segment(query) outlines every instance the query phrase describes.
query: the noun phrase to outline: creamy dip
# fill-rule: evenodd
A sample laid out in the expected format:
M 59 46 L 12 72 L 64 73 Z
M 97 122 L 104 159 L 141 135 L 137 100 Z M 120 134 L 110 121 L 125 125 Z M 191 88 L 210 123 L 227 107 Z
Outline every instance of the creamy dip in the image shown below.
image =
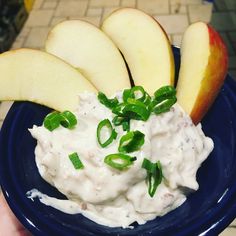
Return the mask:
M 104 119 L 112 120 L 114 116 L 111 111 L 99 102 L 95 94 L 83 93 L 80 97 L 78 108 L 74 113 L 77 117 L 78 125 L 72 130 L 60 127 L 51 132 L 42 126 L 34 126 L 30 131 L 32 135 L 38 142 L 35 150 L 36 162 L 40 175 L 48 182 L 67 196 L 68 200 L 56 199 L 43 194 L 36 190 L 28 192 L 30 198 L 39 197 L 40 201 L 47 205 L 54 207 L 66 213 L 73 214 L 81 213 L 86 217 L 100 224 L 112 227 L 119 227 L 128 228 L 134 221 L 143 224 L 147 221 L 163 215 L 181 205 L 186 199 L 187 192 L 197 190 L 199 186 L 196 180 L 196 173 L 201 164 L 213 149 L 213 141 L 204 135 L 200 124 L 195 126 L 189 117 L 177 103 L 168 112 L 158 115 L 153 114 L 146 122 L 131 119 L 130 130 L 138 130 L 145 134 L 145 142 L 141 149 L 129 154 L 138 158 L 127 170 L 117 170 L 104 163 L 104 157 L 110 154 L 118 152 L 119 140 L 125 133 L 120 126 L 116 127 L 117 137 L 111 144 L 104 148 L 99 147 L 96 135 L 98 123 Z M 144 157 L 155 163 L 160 160 L 164 177 L 153 198 L 149 196 L 146 180 L 146 170 L 141 167 Z M 77 152 L 85 168 L 76 170 L 67 155 Z M 117 93 L 117 97 L 121 100 L 121 93 Z

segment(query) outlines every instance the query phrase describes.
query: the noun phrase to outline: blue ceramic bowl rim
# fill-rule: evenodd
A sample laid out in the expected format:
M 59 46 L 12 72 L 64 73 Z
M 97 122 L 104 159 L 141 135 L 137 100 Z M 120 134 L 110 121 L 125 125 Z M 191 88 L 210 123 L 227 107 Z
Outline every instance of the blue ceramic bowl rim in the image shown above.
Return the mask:
M 210 235 L 214 232 L 221 232 L 236 216 L 236 183 L 232 183 L 232 185 L 227 190 L 222 198 L 224 197 L 224 201 L 227 201 L 226 207 L 218 214 L 216 219 L 214 215 L 207 223 L 211 222 L 206 230 L 206 228 L 198 235 Z M 0 165 L 0 181 L 2 188 L 3 193 L 6 199 L 12 210 L 23 225 L 36 235 L 41 235 L 48 229 L 42 229 L 36 225 L 33 225 L 29 218 L 25 215 L 29 215 L 26 213 L 21 211 L 21 207 L 17 206 L 15 199 L 8 193 L 12 192 L 7 188 L 7 176 L 2 176 L 1 171 L 4 167 Z M 236 84 L 231 77 L 228 76 L 225 82 L 224 86 L 226 90 L 234 96 L 233 107 L 236 103 Z M 21 103 L 14 103 L 14 104 L 8 113 L 14 112 L 14 108 L 18 106 Z M 7 128 L 8 122 L 7 117 L 4 123 Z M 189 226 L 188 230 L 192 228 L 197 227 L 196 226 Z M 198 226 L 199 227 L 203 226 L 201 221 Z M 184 229 L 183 234 L 185 233 Z

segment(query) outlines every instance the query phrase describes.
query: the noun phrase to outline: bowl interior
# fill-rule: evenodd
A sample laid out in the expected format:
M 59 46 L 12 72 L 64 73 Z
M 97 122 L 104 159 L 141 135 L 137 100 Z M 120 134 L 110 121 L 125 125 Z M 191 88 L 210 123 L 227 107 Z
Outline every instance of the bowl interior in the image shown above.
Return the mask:
M 13 211 L 20 220 L 30 231 L 36 235 L 118 235 L 184 235 L 199 234 L 206 231 L 211 232 L 219 232 L 233 219 L 232 213 L 222 225 L 221 221 L 228 213 L 229 208 L 236 207 L 234 201 L 236 194 L 235 180 L 236 178 L 235 139 L 236 129 L 235 117 L 236 113 L 236 94 L 235 96 L 236 87 L 235 83 L 228 77 L 221 91 L 214 104 L 202 122 L 203 129 L 206 135 L 213 139 L 215 146 L 214 150 L 198 171 L 197 177 L 200 187 L 198 191 L 189 195 L 187 200 L 182 206 L 162 217 L 160 217 L 143 225 L 134 224 L 135 228 L 133 230 L 117 228 L 109 228 L 95 223 L 91 221 L 79 214 L 75 215 L 66 214 L 40 203 L 36 198 L 33 202 L 26 197 L 26 192 L 34 188 L 50 196 L 61 198 L 66 197 L 42 179 L 39 174 L 35 163 L 34 150 L 36 142 L 31 136 L 28 130 L 35 124 L 41 126 L 43 118 L 51 110 L 39 105 L 27 102 L 16 102 L 11 109 L 3 125 L 0 136 L 0 179 L 3 191 Z M 176 67 L 178 71 L 180 61 L 179 54 L 179 50 L 175 48 L 174 51 Z

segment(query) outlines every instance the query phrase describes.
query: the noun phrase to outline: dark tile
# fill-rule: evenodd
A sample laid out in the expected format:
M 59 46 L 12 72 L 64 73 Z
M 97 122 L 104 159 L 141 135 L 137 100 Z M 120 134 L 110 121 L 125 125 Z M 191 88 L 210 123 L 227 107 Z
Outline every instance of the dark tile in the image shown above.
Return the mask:
M 235 48 L 234 50 L 233 46 L 230 41 L 226 33 L 220 33 L 221 36 L 223 40 L 227 47 L 228 53 L 230 56 L 234 56 L 235 54 Z
M 236 0 L 224 0 L 226 6 L 228 10 L 236 10 Z
M 229 38 L 231 42 L 233 49 L 234 47 L 235 53 L 236 51 L 236 31 L 232 32 L 228 32 Z
M 229 69 L 235 69 L 236 71 L 236 56 L 230 56 L 229 59 Z
M 232 17 L 232 15 L 227 12 L 213 12 L 211 21 L 211 25 L 217 30 L 222 31 L 232 30 L 236 30 L 236 24 L 234 24 L 234 17 Z
M 236 81 L 236 70 L 229 70 L 229 73 L 232 78 Z
M 231 18 L 234 25 L 235 27 L 236 25 L 236 12 L 232 11 L 230 12 L 229 13 Z M 235 0 L 235 1 L 236 1 L 236 0 Z
M 217 10 L 215 4 L 213 4 L 212 11 L 212 12 L 216 12 Z
M 216 10 L 220 11 L 224 11 L 228 9 L 227 8 L 226 4 L 224 0 L 215 0 L 214 3 Z

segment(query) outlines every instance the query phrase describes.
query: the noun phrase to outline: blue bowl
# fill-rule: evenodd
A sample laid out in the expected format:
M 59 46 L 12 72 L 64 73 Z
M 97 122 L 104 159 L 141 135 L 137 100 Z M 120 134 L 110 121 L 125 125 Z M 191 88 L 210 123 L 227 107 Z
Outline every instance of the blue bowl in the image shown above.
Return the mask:
M 34 202 L 26 197 L 26 192 L 34 188 L 48 195 L 59 198 L 66 198 L 60 193 L 41 178 L 38 172 L 35 161 L 34 150 L 36 142 L 31 136 L 28 130 L 35 124 L 41 126 L 43 118 L 51 110 L 39 105 L 27 102 L 16 102 L 11 108 L 3 124 L 0 135 L 0 181 L 3 192 L 12 210 L 24 226 L 35 235 L 91 235 L 89 236 L 98 235 L 104 236 L 109 235 L 166 235 L 217 235 L 236 217 L 236 141 L 235 137 L 236 133 L 236 83 L 228 76 L 215 102 L 202 122 L 204 132 L 214 140 L 215 146 L 214 150 L 198 171 L 197 177 L 200 187 L 198 191 L 189 195 L 186 202 L 178 208 L 164 216 L 148 222 L 144 225 L 140 225 L 134 224 L 134 229 L 111 228 L 96 224 L 88 219 L 79 214 L 75 215 L 71 215 L 63 213 L 53 208 L 40 203 L 36 198 Z M 174 48 L 175 61 L 178 72 L 180 59 L 179 50 Z

